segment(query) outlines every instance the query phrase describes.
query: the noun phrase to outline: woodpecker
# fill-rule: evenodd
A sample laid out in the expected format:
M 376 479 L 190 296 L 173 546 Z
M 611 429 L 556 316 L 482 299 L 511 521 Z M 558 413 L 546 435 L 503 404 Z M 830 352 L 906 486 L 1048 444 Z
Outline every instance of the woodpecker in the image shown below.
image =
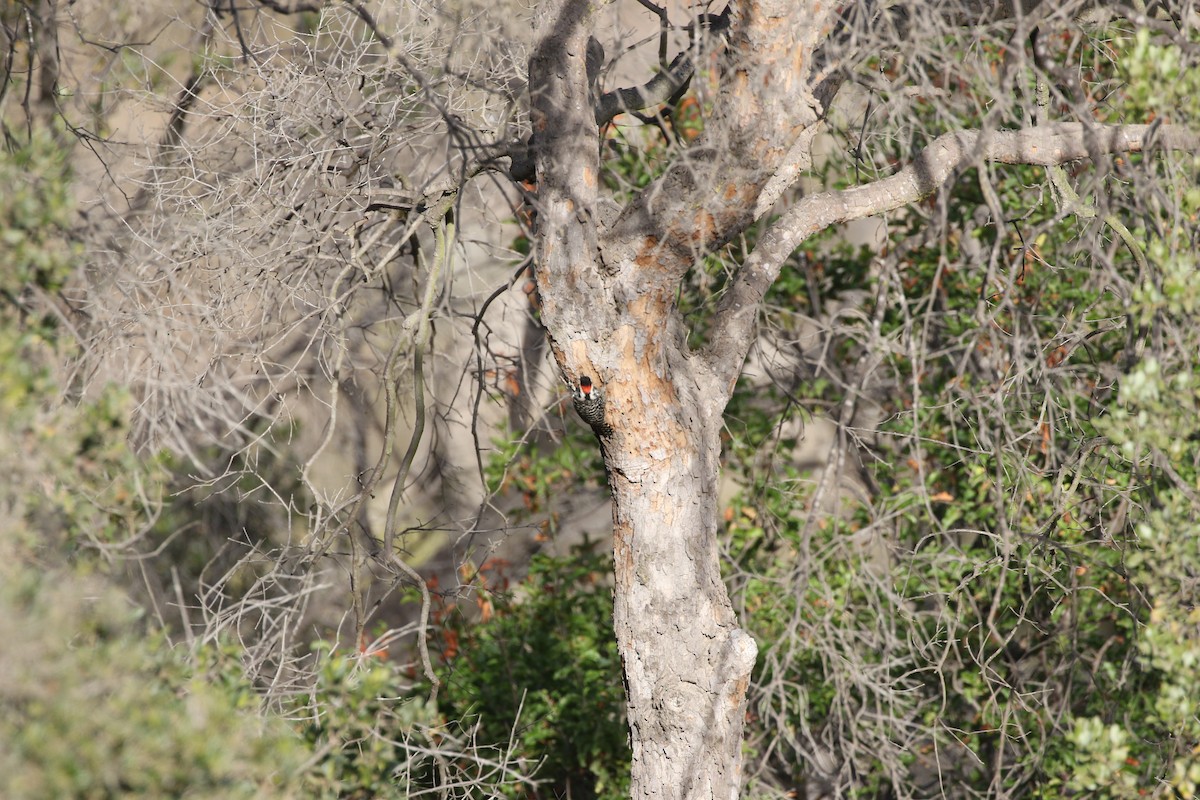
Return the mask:
M 606 437 L 612 434 L 612 429 L 605 421 L 605 401 L 602 388 L 593 386 L 590 376 L 580 376 L 578 385 L 572 392 L 573 401 L 578 414 L 589 424 L 598 436 Z

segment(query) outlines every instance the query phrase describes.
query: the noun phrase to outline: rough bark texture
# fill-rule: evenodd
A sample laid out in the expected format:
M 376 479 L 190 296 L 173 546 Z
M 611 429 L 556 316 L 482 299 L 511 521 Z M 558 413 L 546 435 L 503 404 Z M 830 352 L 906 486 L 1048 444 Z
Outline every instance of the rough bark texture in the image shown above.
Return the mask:
M 616 597 L 614 619 L 625 667 L 634 762 L 633 797 L 736 797 L 739 788 L 745 696 L 757 649 L 750 637 L 738 628 L 720 573 L 716 548 L 716 464 L 720 445 L 714 432 L 686 411 L 683 419 L 647 414 L 642 431 L 652 431 L 658 446 L 639 458 L 623 452 L 626 468 L 614 472 Z M 696 423 L 690 432 L 680 424 Z
M 615 548 L 615 626 L 625 667 L 633 754 L 633 797 L 730 798 L 738 796 L 746 691 L 757 651 L 753 641 L 740 630 L 722 579 L 717 549 L 719 432 L 731 385 L 715 379 L 713 365 L 690 351 L 673 299 L 681 276 L 703 254 L 753 223 L 758 196 L 817 114 L 804 77 L 816 32 L 797 35 L 794 3 L 749 2 L 736 7 L 722 81 L 729 88 L 705 138 L 626 208 L 610 230 L 602 231 L 597 222 L 598 139 L 585 62 L 593 3 L 565 0 L 550 14 L 530 71 L 538 187 L 537 278 L 544 322 L 558 363 L 569 382 L 589 374 L 604 388 L 613 435 L 604 442 L 614 498 Z M 725 372 L 736 371 L 745 353 L 724 352 Z

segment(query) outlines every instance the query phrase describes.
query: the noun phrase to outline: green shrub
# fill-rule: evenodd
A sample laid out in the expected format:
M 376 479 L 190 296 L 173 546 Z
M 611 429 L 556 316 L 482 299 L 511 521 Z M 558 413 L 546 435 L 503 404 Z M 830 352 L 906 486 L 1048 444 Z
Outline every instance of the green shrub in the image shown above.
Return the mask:
M 77 572 L 9 567 L 0 586 L 0 635 L 5 643 L 0 658 L 0 796 L 33 800 L 124 798 L 296 798 L 297 775 L 304 754 L 299 740 L 284 722 L 243 709 L 239 694 L 253 695 L 249 687 L 212 686 L 196 679 L 187 665 L 158 637 L 146 637 L 137 615 L 122 596 L 98 578 L 88 578 Z
M 484 574 L 486 585 L 474 614 L 448 608 L 440 635 L 442 693 L 446 717 L 476 724 L 478 740 L 511 750 L 513 757 L 533 770 L 539 784 L 533 796 L 620 799 L 628 796 L 630 757 L 621 669 L 611 619 L 611 557 L 583 549 L 566 558 L 534 556 L 527 578 L 511 591 L 500 564 L 492 563 Z M 522 788 L 510 785 L 509 796 L 526 794 Z
M 0 200 L 0 291 L 0 298 L 14 299 L 30 286 L 53 291 L 65 284 L 75 265 L 76 248 L 68 241 L 67 232 L 74 206 L 70 194 L 70 171 L 67 151 L 50 136 L 38 134 L 30 141 L 12 149 L 0 148 L 0 185 L 5 188 Z

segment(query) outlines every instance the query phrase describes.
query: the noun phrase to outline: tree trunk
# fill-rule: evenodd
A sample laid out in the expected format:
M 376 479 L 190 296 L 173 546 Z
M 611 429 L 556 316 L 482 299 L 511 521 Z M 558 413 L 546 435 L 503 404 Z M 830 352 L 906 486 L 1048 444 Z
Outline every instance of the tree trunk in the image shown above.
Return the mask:
M 720 572 L 717 546 L 719 427 L 705 420 L 701 409 L 686 410 L 688 404 L 704 401 L 694 393 L 672 402 L 667 391 L 625 413 L 624 424 L 639 434 L 607 453 L 614 499 L 615 604 L 614 622 L 625 671 L 633 754 L 632 793 L 633 798 L 736 798 L 740 787 L 741 748 L 746 691 L 757 651 L 753 640 L 739 628 Z
M 599 205 L 599 139 L 587 61 L 590 30 L 598 0 L 560 0 L 544 18 L 544 33 L 530 61 L 530 89 L 537 185 L 536 277 L 548 339 L 565 380 L 574 387 L 585 374 L 604 392 L 611 431 L 602 442 L 614 497 L 615 561 L 615 628 L 624 665 L 631 732 L 633 798 L 732 800 L 739 794 L 745 697 L 757 647 L 739 627 L 721 576 L 717 544 L 717 493 L 722 415 L 750 341 L 755 308 L 732 308 L 731 334 L 702 354 L 689 352 L 684 322 L 674 302 L 680 282 L 696 261 L 750 224 L 766 185 L 815 117 L 815 103 L 796 73 L 798 63 L 807 65 L 816 30 L 790 22 L 797 13 L 791 0 L 752 0 L 741 7 L 730 35 L 730 55 L 720 68 L 732 92 L 689 158 L 681 158 L 606 226 Z M 764 102 L 748 88 L 771 86 L 771 102 Z M 820 27 L 816 1 L 812 14 L 798 15 Z
M 603 443 L 614 497 L 615 561 L 615 627 L 625 670 L 632 751 L 632 796 L 636 798 L 733 800 L 739 792 L 745 694 L 757 651 L 752 639 L 740 630 L 721 577 L 716 538 L 721 417 L 732 380 L 718 380 L 704 361 L 690 353 L 674 298 L 680 278 L 696 255 L 691 244 L 718 236 L 708 212 L 695 216 L 689 203 L 669 210 L 664 227 L 634 225 L 648 210 L 626 209 L 627 246 L 610 240 L 606 262 L 598 230 L 598 137 L 586 62 L 592 5 L 584 0 L 565 0 L 547 20 L 547 32 L 530 62 L 531 90 L 538 181 L 536 274 L 547 335 L 562 373 L 573 386 L 586 374 L 605 392 L 609 419 L 614 431 Z M 692 181 L 685 167 L 669 180 Z M 746 216 L 736 203 L 723 213 Z M 696 238 L 687 232 L 695 224 L 704 229 Z

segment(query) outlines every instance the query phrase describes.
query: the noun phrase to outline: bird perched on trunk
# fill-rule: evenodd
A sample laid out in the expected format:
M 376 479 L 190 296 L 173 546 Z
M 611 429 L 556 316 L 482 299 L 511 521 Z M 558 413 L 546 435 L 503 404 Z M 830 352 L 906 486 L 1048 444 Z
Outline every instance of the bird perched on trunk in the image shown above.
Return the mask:
M 605 422 L 605 400 L 602 388 L 593 385 L 592 379 L 585 375 L 579 378 L 578 386 L 573 389 L 572 394 L 575 407 L 579 415 L 590 425 L 597 436 L 606 437 L 612 434 L 612 428 Z

